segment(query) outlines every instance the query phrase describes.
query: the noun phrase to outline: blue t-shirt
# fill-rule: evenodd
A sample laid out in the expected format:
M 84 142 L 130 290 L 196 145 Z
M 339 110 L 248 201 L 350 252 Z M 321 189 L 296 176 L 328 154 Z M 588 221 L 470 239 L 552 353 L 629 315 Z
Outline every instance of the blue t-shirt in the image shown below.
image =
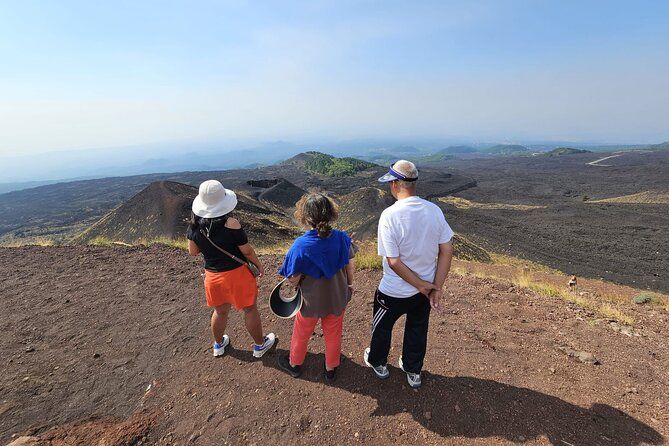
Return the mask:
M 296 239 L 286 255 L 279 274 L 284 277 L 288 277 L 298 274 L 304 274 L 316 279 L 323 277 L 330 279 L 340 270 L 348 264 L 351 239 L 344 231 L 332 230 L 330 235 L 326 238 L 319 237 L 317 230 L 312 229 Z

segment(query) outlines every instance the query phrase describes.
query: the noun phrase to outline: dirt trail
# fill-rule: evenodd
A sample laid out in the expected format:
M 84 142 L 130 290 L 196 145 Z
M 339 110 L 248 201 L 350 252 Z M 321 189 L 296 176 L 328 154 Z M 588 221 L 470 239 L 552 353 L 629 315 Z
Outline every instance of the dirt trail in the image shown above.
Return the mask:
M 36 435 L 45 441 L 58 432 L 65 444 L 85 444 L 79 426 L 94 419 L 111 420 L 105 426 L 133 425 L 139 414 L 158 410 L 157 420 L 141 425 L 142 444 L 403 444 L 426 445 L 459 444 L 493 444 L 626 445 L 663 444 L 669 433 L 669 314 L 650 307 L 637 307 L 639 337 L 613 332 L 606 323 L 578 307 L 555 298 L 545 298 L 494 280 L 455 276 L 448 282 L 445 314 L 433 314 L 422 390 L 412 391 L 396 366 L 403 332 L 397 330 L 390 359 L 391 378 L 381 383 L 362 365 L 361 352 L 368 343 L 372 293 L 379 278 L 379 271 L 361 271 L 357 281 L 358 292 L 347 311 L 343 344 L 344 360 L 334 385 L 322 382 L 323 344 L 319 328 L 314 336 L 302 379 L 295 380 L 276 369 L 276 355 L 287 350 L 292 323 L 272 318 L 263 299 L 261 310 L 265 326 L 279 334 L 278 351 L 254 362 L 240 315 L 232 314 L 229 330 L 233 347 L 224 358 L 211 358 L 208 330 L 209 312 L 204 305 L 200 262 L 175 249 L 154 246 L 150 248 L 32 247 L 0 250 L 0 297 L 3 301 L 0 352 L 4 362 L 0 385 L 0 445 L 10 441 L 12 434 Z M 592 353 L 600 365 L 581 362 L 564 354 L 558 346 Z M 276 277 L 261 279 L 261 296 L 267 296 Z M 278 257 L 263 257 L 269 271 L 278 269 Z M 99 437 L 116 438 L 106 429 Z
M 624 154 L 616 154 L 608 156 L 596 160 L 591 162 L 585 163 L 588 165 L 602 167 L 611 167 L 611 165 L 607 165 L 599 164 L 599 163 L 608 159 L 609 159 L 622 156 Z

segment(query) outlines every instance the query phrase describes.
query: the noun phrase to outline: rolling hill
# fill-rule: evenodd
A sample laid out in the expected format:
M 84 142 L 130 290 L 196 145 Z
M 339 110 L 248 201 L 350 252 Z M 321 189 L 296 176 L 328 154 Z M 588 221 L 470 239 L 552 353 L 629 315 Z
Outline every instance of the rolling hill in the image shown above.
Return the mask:
M 338 158 L 330 155 L 315 151 L 310 151 L 298 155 L 281 163 L 284 165 L 293 165 L 300 166 L 313 173 L 324 175 L 330 177 L 343 177 L 353 175 L 358 172 L 378 166 L 370 162 L 350 157 Z
M 337 225 L 348 232 L 352 237 L 361 240 L 376 237 L 377 228 L 379 216 L 384 209 L 391 205 L 395 201 L 388 191 L 374 187 L 365 187 L 346 195 L 339 197 L 340 209 L 340 215 Z
M 566 147 L 559 147 L 543 154 L 550 157 L 555 156 L 561 156 L 579 154 L 588 153 L 592 153 L 588 150 L 578 149 Z
M 665 150 L 669 150 L 669 141 L 661 143 L 647 146 L 647 149 L 656 151 Z
M 97 238 L 103 238 L 115 241 L 130 243 L 159 238 L 166 238 L 173 239 L 183 235 L 186 230 L 186 222 L 190 214 L 190 206 L 197 193 L 197 188 L 180 183 L 168 181 L 158 181 L 151 184 L 145 189 L 111 212 L 87 229 L 79 236 L 75 238 L 75 242 L 88 242 Z
M 295 203 L 307 192 L 284 179 L 271 179 L 258 181 L 250 180 L 246 183 L 251 186 L 261 189 L 253 192 L 253 196 L 262 202 L 266 203 L 270 203 L 284 209 L 294 208 Z
M 516 155 L 529 153 L 531 151 L 526 147 L 521 145 L 503 144 L 499 144 L 494 146 L 493 146 L 486 149 L 482 152 L 494 155 L 504 155 L 502 156 Z
M 74 239 L 74 243 L 87 243 L 101 239 L 108 241 L 132 244 L 148 242 L 159 239 L 184 239 L 187 221 L 191 214 L 191 204 L 197 193 L 197 189 L 189 185 L 168 181 L 159 181 L 153 183 L 95 223 Z M 239 219 L 247 230 L 251 241 L 259 246 L 271 246 L 299 233 L 288 217 L 243 193 L 238 193 L 238 204 L 232 215 Z

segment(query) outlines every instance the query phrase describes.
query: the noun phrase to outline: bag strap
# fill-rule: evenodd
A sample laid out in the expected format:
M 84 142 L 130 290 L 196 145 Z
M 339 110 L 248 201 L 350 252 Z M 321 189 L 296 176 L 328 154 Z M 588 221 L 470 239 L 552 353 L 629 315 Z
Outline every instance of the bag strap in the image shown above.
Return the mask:
M 248 263 L 242 260 L 215 244 L 202 229 L 203 228 L 200 228 L 200 232 L 209 242 L 214 247 L 242 265 L 247 265 Z

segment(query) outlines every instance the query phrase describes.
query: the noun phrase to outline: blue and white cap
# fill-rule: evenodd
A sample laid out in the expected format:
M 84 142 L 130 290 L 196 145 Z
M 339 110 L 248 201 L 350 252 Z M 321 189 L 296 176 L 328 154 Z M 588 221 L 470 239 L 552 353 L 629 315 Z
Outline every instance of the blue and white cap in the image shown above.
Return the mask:
M 384 175 L 378 179 L 378 182 L 385 183 L 399 180 L 409 182 L 413 182 L 418 180 L 417 176 L 414 178 L 408 177 L 400 172 L 394 169 L 393 166 L 398 163 L 395 163 L 389 167 L 389 171 Z

